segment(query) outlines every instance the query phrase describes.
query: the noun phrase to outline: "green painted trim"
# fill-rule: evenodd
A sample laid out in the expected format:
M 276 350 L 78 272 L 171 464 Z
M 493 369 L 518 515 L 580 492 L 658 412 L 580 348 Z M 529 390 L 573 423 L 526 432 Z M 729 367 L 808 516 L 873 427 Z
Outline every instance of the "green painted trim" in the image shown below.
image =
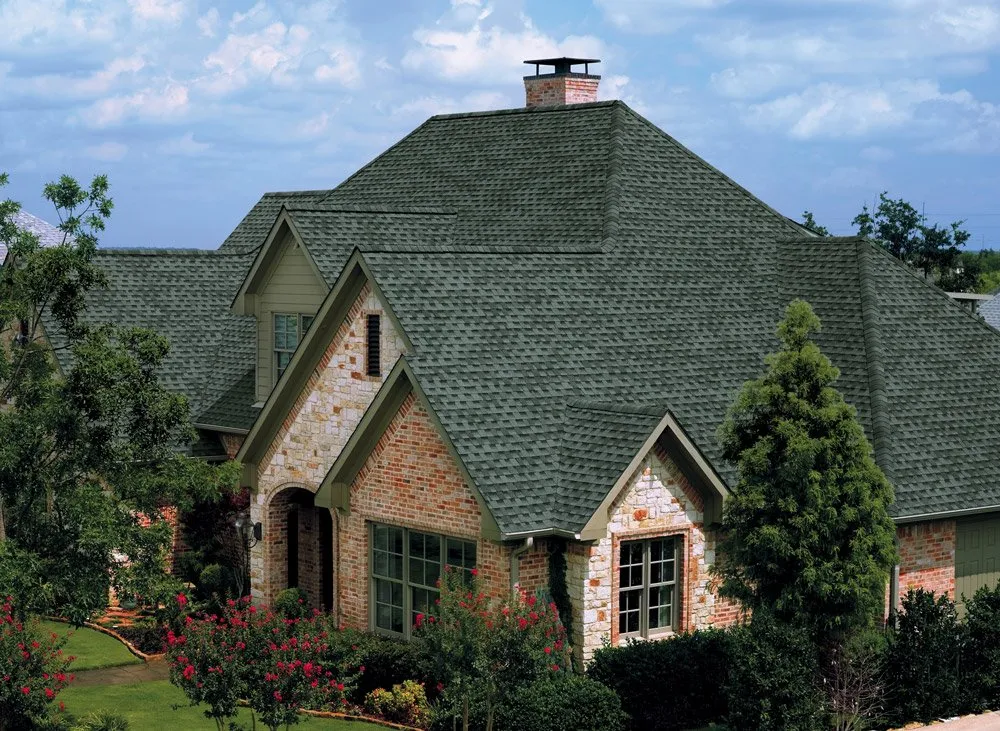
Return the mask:
M 248 464 L 255 464 L 270 445 L 295 402 L 365 284 L 366 276 L 358 263 L 361 255 L 356 251 L 349 259 L 339 280 L 327 296 L 316 315 L 313 323 L 282 376 L 272 390 L 239 451 L 235 459 Z
M 256 255 L 253 262 L 231 304 L 231 311 L 238 315 L 255 315 L 256 300 L 254 296 L 260 273 L 262 269 L 269 269 L 278 255 L 274 242 L 280 238 L 279 234 L 287 222 L 287 214 L 283 204 L 268 234 Z
M 722 506 L 728 491 L 723 481 L 687 436 L 668 409 L 660 422 L 652 431 L 578 536 L 583 540 L 596 540 L 606 537 L 610 507 L 627 485 L 628 481 L 653 447 L 662 438 L 665 449 L 687 478 L 705 497 L 704 521 L 707 525 L 721 519 Z
M 350 511 L 349 489 L 355 478 L 404 401 L 413 389 L 406 375 L 400 358 L 387 376 L 373 401 L 366 410 L 356 428 L 322 481 L 314 497 L 314 504 L 329 508 L 339 508 L 349 515 Z
M 919 522 L 926 522 L 935 520 L 956 519 L 964 517 L 977 516 L 993 513 L 1000 513 L 1000 505 L 982 506 L 981 507 L 932 513 L 918 514 L 907 516 L 893 517 L 894 524 L 900 525 Z

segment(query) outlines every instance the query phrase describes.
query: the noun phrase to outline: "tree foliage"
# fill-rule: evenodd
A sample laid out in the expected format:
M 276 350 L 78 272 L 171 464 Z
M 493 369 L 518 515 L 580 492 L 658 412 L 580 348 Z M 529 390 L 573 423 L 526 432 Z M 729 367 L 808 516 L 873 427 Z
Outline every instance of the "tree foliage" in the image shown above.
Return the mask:
M 802 213 L 802 225 L 806 228 L 820 236 L 829 236 L 830 234 L 827 228 L 817 223 L 812 212 L 807 210 Z
M 854 410 L 833 386 L 840 373 L 811 339 L 821 324 L 807 302 L 792 301 L 778 329 L 782 349 L 766 358 L 768 369 L 762 377 L 746 383 L 719 430 L 724 457 L 738 466 L 738 482 L 725 505 L 717 571 L 721 579 L 720 593 L 754 610 L 765 609 L 780 620 L 807 622 L 822 640 L 871 623 L 883 608 L 887 575 L 895 559 L 894 528 L 886 509 L 893 499 L 892 488 L 876 464 Z
M 887 192 L 881 192 L 878 206 L 871 211 L 866 204 L 851 223 L 857 227 L 859 235 L 874 240 L 896 257 L 923 273 L 924 277 L 947 289 L 973 290 L 976 285 L 976 276 L 972 274 L 972 281 L 959 270 L 961 249 L 970 238 L 970 233 L 963 228 L 964 221 L 953 221 L 949 226 L 927 225 L 927 217 L 904 199 L 890 199 Z
M 87 295 L 107 282 L 95 259 L 98 237 L 113 209 L 107 177 L 97 176 L 87 188 L 66 175 L 45 187 L 44 196 L 55 205 L 64 239 L 60 245 L 41 248 L 38 238 L 13 223 L 20 206 L 11 200 L 0 202 L 0 240 L 9 250 L 0 272 L 0 319 L 7 327 L 0 353 L 0 398 L 6 406 L 0 413 L 0 585 L 15 595 L 24 610 L 60 612 L 80 621 L 106 605 L 110 587 L 122 594 L 150 595 L 164 578 L 164 557 L 170 534 L 161 512 L 166 505 L 185 507 L 195 498 L 210 499 L 235 482 L 235 465 L 215 466 L 183 456 L 178 448 L 193 438 L 186 399 L 161 387 L 157 372 L 169 348 L 165 339 L 148 330 L 112 325 L 89 327 L 84 316 Z M 69 351 L 71 365 L 62 373 L 53 357 L 53 348 Z M 42 331 L 42 317 L 46 312 L 47 333 Z

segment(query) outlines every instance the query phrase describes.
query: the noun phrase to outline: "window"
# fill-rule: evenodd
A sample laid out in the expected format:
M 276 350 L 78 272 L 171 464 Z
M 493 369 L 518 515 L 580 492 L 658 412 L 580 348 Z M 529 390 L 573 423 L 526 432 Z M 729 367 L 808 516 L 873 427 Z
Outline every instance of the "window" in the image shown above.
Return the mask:
M 291 360 L 297 346 L 305 332 L 312 324 L 314 317 L 310 315 L 298 314 L 274 314 L 274 324 L 275 382 L 281 377 Z
M 476 566 L 476 542 L 424 533 L 387 525 L 373 524 L 371 528 L 371 605 L 372 623 L 376 630 L 408 637 L 417 613 L 434 614 L 439 591 L 436 584 L 442 575 L 444 564 L 470 571 Z
M 367 317 L 366 340 L 366 372 L 368 376 L 381 376 L 380 330 L 380 315 L 376 314 L 369 314 Z
M 646 637 L 659 632 L 669 631 L 675 626 L 678 606 L 677 588 L 678 556 L 679 539 L 671 537 L 639 541 L 624 542 L 620 544 L 618 611 L 619 634 Z

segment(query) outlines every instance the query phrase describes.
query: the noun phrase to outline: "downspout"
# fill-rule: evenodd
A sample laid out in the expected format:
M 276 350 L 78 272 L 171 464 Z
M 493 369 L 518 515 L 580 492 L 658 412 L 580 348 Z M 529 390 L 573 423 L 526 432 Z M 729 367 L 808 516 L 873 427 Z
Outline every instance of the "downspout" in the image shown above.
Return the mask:
M 529 536 L 524 539 L 523 545 L 513 550 L 510 557 L 510 590 L 513 595 L 519 584 L 519 567 L 520 557 L 534 546 L 534 536 Z
M 897 562 L 892 569 L 889 588 L 889 600 L 888 623 L 889 627 L 896 628 L 897 624 L 897 608 L 899 600 L 899 588 L 900 566 Z

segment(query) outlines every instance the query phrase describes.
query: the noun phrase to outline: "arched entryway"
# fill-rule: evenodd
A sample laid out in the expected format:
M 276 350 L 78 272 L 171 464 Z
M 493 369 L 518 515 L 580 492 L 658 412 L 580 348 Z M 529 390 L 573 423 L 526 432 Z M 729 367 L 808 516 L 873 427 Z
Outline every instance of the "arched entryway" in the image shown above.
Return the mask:
M 282 490 L 271 499 L 263 522 L 266 564 L 268 568 L 268 588 L 266 600 L 273 602 L 278 592 L 286 588 L 297 587 L 305 591 L 312 606 L 328 610 L 333 609 L 333 527 L 330 509 L 315 506 L 313 493 L 301 487 L 289 487 Z

